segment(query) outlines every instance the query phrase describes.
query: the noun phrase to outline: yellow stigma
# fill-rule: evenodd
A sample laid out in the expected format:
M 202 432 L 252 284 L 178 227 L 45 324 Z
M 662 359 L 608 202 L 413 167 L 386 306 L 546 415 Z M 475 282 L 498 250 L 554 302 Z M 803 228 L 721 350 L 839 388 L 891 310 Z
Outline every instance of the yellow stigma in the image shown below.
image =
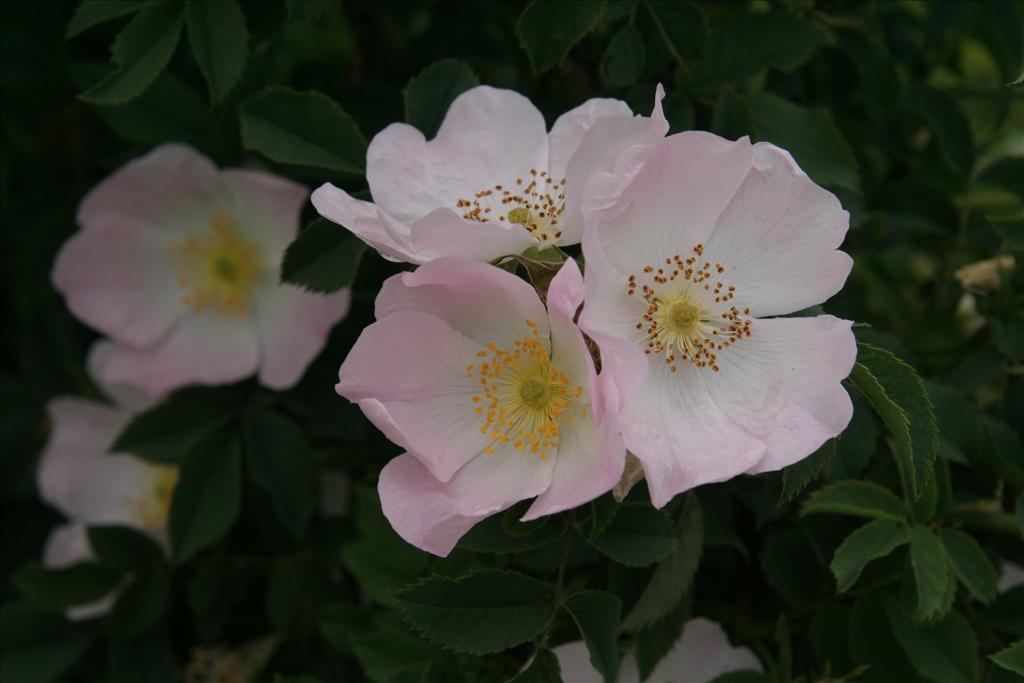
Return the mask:
M 156 529 L 166 526 L 173 493 L 179 480 L 179 471 L 177 467 L 167 466 L 149 465 L 149 476 L 145 478 L 141 491 L 128 499 L 129 504 L 134 508 L 136 521 L 142 526 L 148 529 Z
M 479 430 L 493 442 L 484 451 L 489 454 L 495 453 L 494 444 L 511 444 L 516 450 L 530 453 L 544 459 L 557 448 L 562 421 L 572 421 L 575 416 L 586 417 L 587 409 L 582 404 L 583 387 L 572 384 L 568 377 L 553 364 L 546 346 L 541 340 L 538 324 L 526 321 L 532 332 L 531 336 L 514 340 L 513 350 L 503 349 L 492 343 L 476 354 L 480 362 L 466 365 L 467 376 L 478 378 L 481 392 L 472 397 L 472 409 L 483 421 Z
M 549 244 L 562 237 L 561 218 L 565 208 L 565 178 L 556 179 L 546 171 L 531 168 L 528 176 L 517 178 L 506 184 L 499 184 L 474 193 L 472 199 L 458 199 L 456 205 L 465 219 L 480 222 L 506 222 L 520 226 L 543 244 Z
M 668 303 L 662 301 L 663 317 L 665 327 L 675 334 L 681 337 L 692 337 L 698 330 L 701 324 L 701 319 L 704 313 L 699 305 L 683 293 L 679 293 Z
M 727 270 L 722 264 L 702 259 L 704 247 L 699 244 L 694 247 L 691 255 L 685 258 L 678 254 L 664 258 L 663 263 L 644 266 L 639 273 L 629 274 L 627 282 L 627 296 L 639 296 L 647 305 L 635 327 L 646 354 L 663 354 L 672 373 L 678 370 L 677 363 L 684 360 L 697 367 L 719 371 L 718 353 L 751 334 L 750 309 L 740 308 L 730 303 L 735 297 L 736 288 L 718 278 Z
M 245 240 L 230 216 L 218 213 L 210 220 L 210 231 L 188 234 L 184 241 L 173 243 L 171 257 L 177 268 L 179 284 L 184 291 L 183 304 L 199 312 L 209 308 L 226 317 L 239 317 L 248 313 L 248 295 L 263 271 L 263 266 L 259 261 L 256 247 Z

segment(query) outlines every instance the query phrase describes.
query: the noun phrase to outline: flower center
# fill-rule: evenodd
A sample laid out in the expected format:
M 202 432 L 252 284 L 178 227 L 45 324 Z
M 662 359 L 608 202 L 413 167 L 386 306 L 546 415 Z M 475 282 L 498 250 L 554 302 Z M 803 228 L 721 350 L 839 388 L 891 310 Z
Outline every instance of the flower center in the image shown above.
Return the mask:
M 511 443 L 516 450 L 527 451 L 544 459 L 557 447 L 562 419 L 571 422 L 576 416 L 585 417 L 588 409 L 582 404 L 583 386 L 573 385 L 566 375 L 553 365 L 547 347 L 540 341 L 537 323 L 526 321 L 533 331 L 533 336 L 514 340 L 513 350 L 503 349 L 492 343 L 476 354 L 482 361 L 466 365 L 467 376 L 479 378 L 482 391 L 472 397 L 474 413 L 484 419 L 479 430 L 493 442 L 484 451 L 489 454 L 494 454 L 494 444 Z
M 751 335 L 751 321 L 748 308 L 741 310 L 727 303 L 735 298 L 735 288 L 716 277 L 726 272 L 724 266 L 706 261 L 700 264 L 704 246 L 699 244 L 693 248 L 693 255 L 685 259 L 677 255 L 665 259 L 663 267 L 645 266 L 640 275 L 632 274 L 628 276 L 627 295 L 639 295 L 647 304 L 645 311 L 635 326 L 646 354 L 663 354 L 673 373 L 677 371 L 678 361 L 687 361 L 698 367 L 709 367 L 715 372 L 719 371 L 718 352 Z
M 459 199 L 456 204 L 465 219 L 481 222 L 499 221 L 519 225 L 542 243 L 549 243 L 561 238 L 560 218 L 564 212 L 565 188 L 566 182 L 564 178 L 557 180 L 544 171 L 533 168 L 526 179 L 517 177 L 513 183 L 496 185 L 475 193 L 473 199 Z
M 230 216 L 217 212 L 210 222 L 210 231 L 187 234 L 185 241 L 172 244 L 171 258 L 177 268 L 179 285 L 184 291 L 183 304 L 200 312 L 210 307 L 223 317 L 238 317 L 248 313 L 248 294 L 265 269 L 258 259 L 256 247 L 245 240 Z
M 129 497 L 128 502 L 134 509 L 134 518 L 142 526 L 148 529 L 154 529 L 166 526 L 171 502 L 179 477 L 178 467 L 150 465 L 151 474 L 147 479 L 142 491 L 136 496 Z

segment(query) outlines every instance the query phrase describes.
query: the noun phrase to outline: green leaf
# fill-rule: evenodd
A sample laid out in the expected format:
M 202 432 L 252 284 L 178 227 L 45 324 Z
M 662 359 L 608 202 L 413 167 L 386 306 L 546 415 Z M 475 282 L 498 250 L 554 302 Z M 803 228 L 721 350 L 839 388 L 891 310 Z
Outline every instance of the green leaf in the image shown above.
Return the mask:
M 409 622 L 431 639 L 451 649 L 474 654 L 484 654 L 501 651 L 532 639 L 544 629 L 554 613 L 554 604 L 549 586 L 525 575 L 497 570 L 483 570 L 455 580 L 436 576 L 423 580 L 396 594 L 400 609 Z
M 685 64 L 684 55 L 701 49 L 705 41 L 707 30 L 706 21 L 700 9 L 692 2 L 677 0 L 645 0 L 644 4 L 667 49 L 678 64 Z
M 429 139 L 435 136 L 448 109 L 457 96 L 479 84 L 479 78 L 468 65 L 461 61 L 453 59 L 443 59 L 430 65 L 409 81 L 403 92 L 406 122 L 416 127 Z
M 854 662 L 870 665 L 869 675 L 864 678 L 872 683 L 887 683 L 920 681 L 894 634 L 887 611 L 889 595 L 879 591 L 870 591 L 858 598 L 853 607 L 850 618 L 849 629 L 850 653 Z
M 780 504 L 788 502 L 798 495 L 806 486 L 827 470 L 837 450 L 837 439 L 833 438 L 825 442 L 819 449 L 809 456 L 783 469 L 782 474 L 782 490 L 779 501 Z
M 273 86 L 243 103 L 239 112 L 242 142 L 245 147 L 259 152 L 276 162 L 303 165 L 360 175 L 365 168 L 366 143 L 354 120 L 332 99 L 319 92 L 300 92 L 281 86 Z
M 240 79 L 249 57 L 248 33 L 244 12 L 236 0 L 219 0 L 213 3 L 206 0 L 187 0 L 185 14 L 189 41 L 194 58 L 209 86 L 211 104 L 217 104 L 227 96 Z
M 511 679 L 506 683 L 559 683 L 563 680 L 561 674 L 560 666 L 557 658 L 550 650 L 542 649 L 535 654 L 528 667 Z
M 962 176 L 966 176 L 971 170 L 974 160 L 974 146 L 969 122 L 965 113 L 953 98 L 940 91 L 915 82 L 909 86 L 906 92 L 906 103 L 908 107 L 922 115 L 934 132 L 944 160 L 948 166 Z
M 310 22 L 314 22 L 320 19 L 323 15 L 332 5 L 337 4 L 338 0 L 285 0 L 285 5 L 287 16 L 290 21 Z
M 168 70 L 162 74 L 138 97 L 123 105 L 99 108 L 94 112 L 112 132 L 121 139 L 143 148 L 154 147 L 168 140 L 174 140 L 189 144 L 202 150 L 209 147 L 210 119 L 207 105 L 192 87 Z
M 603 554 L 624 565 L 636 567 L 648 566 L 665 558 L 672 554 L 676 547 L 676 541 L 670 521 L 664 513 L 646 504 L 627 503 L 622 505 L 606 529 L 590 543 Z
M 240 511 L 241 503 L 241 449 L 238 440 L 232 435 L 209 437 L 180 467 L 180 478 L 174 493 L 169 516 L 169 536 L 175 561 L 180 563 L 189 559 L 200 550 L 217 542 L 230 530 Z
M 623 623 L 623 629 L 633 631 L 648 626 L 670 614 L 686 595 L 698 567 L 703 548 L 704 526 L 703 516 L 699 501 L 694 493 L 686 494 L 675 525 L 676 551 L 655 568 L 653 575 Z
M 603 15 L 605 7 L 605 0 L 576 0 L 572 2 L 562 2 L 558 0 L 533 0 L 520 15 L 516 23 L 516 33 L 520 43 L 527 54 L 534 72 L 539 73 L 561 64 L 571 48 L 595 27 Z
M 855 584 L 864 568 L 870 561 L 884 557 L 891 553 L 895 548 L 908 542 L 909 538 L 907 527 L 903 524 L 886 519 L 877 519 L 852 532 L 836 550 L 830 567 L 837 581 L 837 588 L 840 593 L 845 592 Z
M 365 244 L 346 229 L 322 218 L 318 218 L 304 228 L 286 250 L 281 268 L 281 280 L 313 292 L 324 293 L 333 293 L 351 285 L 354 280 L 362 257 L 367 248 Z
M 997 591 L 998 573 L 983 550 L 971 536 L 961 531 L 952 529 L 943 529 L 940 533 L 952 568 L 959 580 L 977 600 L 987 604 L 996 598 Z
M 109 567 L 123 571 L 133 571 L 161 564 L 164 559 L 164 551 L 152 538 L 131 527 L 119 526 L 95 526 L 87 529 L 89 544 L 99 563 Z
M 608 592 L 591 590 L 575 593 L 566 599 L 565 606 L 574 620 L 587 646 L 591 663 L 602 676 L 606 683 L 613 683 L 617 678 L 619 666 L 619 655 L 617 645 L 617 635 L 621 614 L 622 604 L 620 599 Z
M 95 105 L 114 105 L 123 104 L 139 95 L 156 79 L 169 63 L 178 43 L 183 23 L 182 4 L 165 0 L 146 5 L 120 32 L 114 42 L 112 57 L 116 70 L 78 97 L 82 100 Z
M 311 443 L 301 428 L 292 421 L 276 413 L 264 410 L 248 412 L 242 420 L 246 446 L 245 455 L 248 470 L 257 486 L 269 495 L 276 515 L 293 538 L 298 539 L 303 535 L 312 515 L 317 498 L 318 472 Z
M 369 680 L 387 683 L 405 674 L 418 680 L 423 680 L 423 673 L 438 655 L 437 648 L 420 637 L 395 613 L 389 612 L 375 618 L 372 629 L 359 628 L 363 624 L 357 623 L 348 625 L 353 650 Z
M 766 68 L 776 68 L 786 71 L 792 70 L 809 60 L 826 39 L 829 34 L 813 20 L 782 11 L 774 11 L 763 15 L 743 14 L 736 20 L 717 23 L 713 27 L 696 80 L 700 87 L 711 87 L 745 81 Z
M 31 682 L 55 680 L 67 671 L 87 651 L 97 632 L 93 624 L 86 622 L 69 622 L 61 613 L 39 608 L 22 602 L 6 601 L 0 608 L 0 680 L 14 682 L 22 681 Z
M 234 417 L 244 405 L 244 395 L 235 387 L 197 387 L 182 388 L 154 407 L 135 416 L 122 431 L 109 450 L 115 453 L 129 453 L 154 463 L 167 464 L 176 464 L 185 460 L 200 444 Z
M 107 676 L 104 680 L 108 683 L 163 683 L 176 680 L 178 672 L 175 655 L 168 637 L 160 628 L 131 637 L 109 639 L 107 651 Z
M 478 552 L 504 554 L 522 552 L 542 547 L 562 538 L 568 528 L 556 518 L 544 517 L 534 522 L 522 523 L 517 521 L 525 512 L 529 506 L 528 501 L 512 507 L 504 513 L 490 516 L 474 526 L 458 543 L 458 548 Z
M 83 0 L 78 6 L 67 27 L 64 39 L 69 39 L 98 24 L 137 12 L 145 4 L 144 0 Z
M 798 607 L 807 608 L 814 605 L 832 590 L 832 580 L 820 552 L 810 541 L 807 527 L 801 528 L 775 528 L 765 535 L 761 548 L 761 570 L 765 579 L 784 600 Z
M 36 563 L 27 563 L 17 570 L 10 578 L 12 584 L 33 604 L 52 609 L 62 609 L 95 601 L 108 595 L 117 585 L 120 580 L 120 574 L 106 567 L 93 563 L 82 562 L 68 567 L 57 569 L 46 569 Z
M 1018 674 L 1024 675 L 1024 640 L 1019 640 L 1005 649 L 988 656 L 991 660 L 1001 667 Z
M 870 518 L 883 518 L 899 522 L 904 521 L 909 517 L 909 511 L 904 503 L 888 489 L 872 482 L 852 480 L 845 480 L 827 485 L 811 493 L 801 508 L 801 515 L 820 513 L 842 514 Z
M 888 351 L 858 342 L 858 359 L 850 378 L 870 402 L 885 423 L 893 439 L 896 459 L 909 491 L 915 499 L 922 496 L 938 449 L 938 431 L 930 399 L 919 376 L 912 368 Z
M 821 107 L 807 108 L 796 105 L 769 93 L 759 92 L 750 95 L 747 100 L 755 138 L 759 141 L 767 141 L 777 144 L 790 152 L 803 170 L 816 182 L 823 185 L 859 190 L 860 182 L 857 159 L 849 145 L 837 127 L 829 110 Z
M 967 621 L 955 611 L 939 623 L 928 625 L 919 624 L 912 620 L 905 606 L 895 600 L 891 600 L 888 605 L 889 620 L 898 641 L 913 666 L 920 675 L 936 683 L 975 683 L 978 678 L 977 643 L 974 633 Z
M 627 23 L 613 36 L 606 49 L 600 65 L 601 74 L 606 84 L 611 87 L 623 87 L 631 85 L 637 82 L 643 73 L 646 63 L 646 49 L 642 36 L 632 23 Z
M 109 625 L 112 633 L 119 637 L 137 635 L 156 625 L 163 617 L 169 604 L 171 587 L 170 578 L 165 570 L 159 568 L 140 575 L 132 581 L 118 599 L 114 606 L 109 618 Z
M 777 679 L 769 674 L 756 671 L 734 671 L 717 676 L 707 683 L 774 683 Z
M 949 561 L 943 544 L 931 530 L 923 526 L 913 526 L 910 530 L 910 553 L 917 594 L 917 607 L 916 618 L 920 620 L 929 619 L 940 615 L 944 609 L 945 595 L 947 588 L 947 582 L 951 580 Z
M 635 637 L 636 648 L 635 655 L 641 681 L 648 679 L 662 659 L 670 652 L 682 634 L 685 625 L 691 616 L 691 611 L 688 601 L 683 601 L 666 617 L 636 632 Z

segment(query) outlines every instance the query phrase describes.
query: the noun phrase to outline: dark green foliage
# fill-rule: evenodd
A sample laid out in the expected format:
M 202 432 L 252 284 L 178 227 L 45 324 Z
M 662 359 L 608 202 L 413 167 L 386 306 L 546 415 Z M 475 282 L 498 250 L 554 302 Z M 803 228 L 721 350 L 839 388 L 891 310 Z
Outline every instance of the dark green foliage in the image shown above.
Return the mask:
M 370 681 L 374 683 L 553 683 L 562 679 L 556 648 L 581 639 L 598 676 L 611 681 L 622 657 L 635 657 L 641 676 L 650 676 L 694 616 L 721 622 L 732 644 L 753 649 L 766 671 L 724 674 L 715 683 L 845 680 L 869 683 L 1000 683 L 1024 676 L 1024 589 L 1000 582 L 1024 562 L 1024 188 L 1019 132 L 1024 129 L 1024 4 L 1018 0 L 962 2 L 717 2 L 706 0 L 343 2 L 337 0 L 195 1 L 0 2 L 2 317 L 0 680 L 141 682 L 202 679 L 216 663 L 259 683 Z M 655 511 L 641 482 L 620 505 L 609 493 L 578 508 L 524 524 L 527 500 L 478 523 L 444 559 L 404 543 L 384 517 L 375 487 L 382 467 L 401 451 L 333 390 L 339 365 L 373 314 L 381 282 L 410 266 L 388 262 L 347 231 L 304 207 L 298 236 L 269 268 L 287 285 L 318 293 L 351 292 L 351 310 L 294 388 L 273 392 L 253 380 L 226 387 L 190 386 L 161 399 L 129 421 L 109 450 L 180 470 L 163 538 L 109 520 L 84 531 L 91 560 L 56 569 L 41 564 L 49 534 L 68 520 L 39 497 L 36 465 L 52 427 L 45 407 L 57 395 L 102 400 L 84 365 L 97 333 L 76 321 L 50 283 L 56 253 L 77 228 L 76 209 L 87 192 L 118 167 L 168 141 L 192 145 L 221 168 L 263 168 L 313 189 L 328 182 L 372 202 L 365 176 L 368 142 L 387 125 L 405 122 L 432 139 L 454 99 L 477 83 L 519 91 L 537 105 L 548 123 L 592 97 L 618 97 L 646 116 L 659 83 L 672 132 L 699 130 L 783 146 L 812 179 L 836 194 L 851 219 L 842 247 L 855 261 L 843 290 L 805 315 L 830 314 L 856 322 L 859 356 L 846 386 L 855 410 L 847 430 L 785 469 L 701 486 Z M 111 609 L 93 620 L 69 621 L 63 610 L 105 598 Z M 522 262 L 534 283 L 550 279 L 549 251 Z M 985 277 L 970 276 L 970 265 L 998 258 Z

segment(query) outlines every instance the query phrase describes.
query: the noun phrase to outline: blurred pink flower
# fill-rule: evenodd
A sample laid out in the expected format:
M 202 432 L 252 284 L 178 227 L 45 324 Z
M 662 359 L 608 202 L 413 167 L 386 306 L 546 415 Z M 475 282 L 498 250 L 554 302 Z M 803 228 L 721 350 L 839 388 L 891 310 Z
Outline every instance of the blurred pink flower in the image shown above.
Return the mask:
M 762 671 L 762 664 L 749 648 L 731 646 L 726 634 L 719 624 L 703 618 L 695 618 L 686 623 L 682 635 L 646 680 L 647 683 L 706 683 L 723 674 L 736 671 Z M 590 663 L 588 651 L 583 640 L 556 646 L 552 651 L 558 659 L 564 683 L 599 683 L 603 679 Z M 640 679 L 635 655 L 631 651 L 622 658 L 617 681 L 621 683 L 639 683 Z
M 850 322 L 830 316 L 775 318 L 823 302 L 841 289 L 853 262 L 839 247 L 848 228 L 848 215 L 834 195 L 814 184 L 785 151 L 766 143 L 751 144 L 746 138 L 732 142 L 704 132 L 685 132 L 662 140 L 637 172 L 590 186 L 583 209 L 588 229 L 582 245 L 586 259 L 586 302 L 580 327 L 600 345 L 604 391 L 619 411 L 626 447 L 642 461 L 653 503 L 660 508 L 677 493 L 704 483 L 726 480 L 739 474 L 777 470 L 801 459 L 847 427 L 853 409 L 841 382 L 851 370 L 857 353 Z
M 121 430 L 134 415 L 148 407 L 152 400 L 129 388 L 105 385 L 100 376 L 114 349 L 108 341 L 94 344 L 88 359 L 88 370 L 114 403 L 105 403 L 94 400 L 68 397 L 57 397 L 47 405 L 52 430 L 39 462 L 38 485 L 41 498 L 66 516 L 68 521 L 51 532 L 44 549 L 43 565 L 49 568 L 67 567 L 92 558 L 86 530 L 89 525 L 121 525 L 135 528 L 151 536 L 166 548 L 166 526 L 171 498 L 178 479 L 177 467 L 152 464 L 130 455 L 111 454 L 107 451 Z M 86 619 L 106 613 L 115 599 L 113 594 L 95 602 L 70 608 L 67 615 L 73 619 Z
M 453 101 L 435 138 L 429 141 L 413 126 L 395 122 L 373 138 L 367 152 L 367 178 L 374 203 L 356 200 L 340 189 L 326 183 L 313 193 L 312 202 L 322 216 L 342 225 L 390 259 L 420 264 L 446 255 L 485 262 L 520 253 L 533 246 L 569 245 L 579 243 L 583 232 L 578 202 L 591 175 L 614 166 L 665 135 L 669 127 L 660 109 L 663 90 L 659 85 L 651 117 L 634 116 L 624 101 L 594 98 L 557 118 L 549 134 L 543 116 L 527 98 L 513 91 L 478 85 Z
M 347 290 L 326 297 L 278 283 L 278 268 L 285 248 L 297 233 L 300 210 L 307 197 L 306 188 L 263 172 L 233 169 L 219 172 L 210 161 L 187 146 L 167 143 L 118 170 L 84 197 L 78 211 L 79 232 L 64 245 L 57 258 L 52 280 L 74 314 L 115 341 L 104 370 L 106 382 L 129 383 L 155 396 L 188 383 L 218 384 L 236 381 L 258 372 L 261 383 L 272 388 L 287 388 L 296 382 L 323 345 L 331 327 L 346 314 L 350 298 Z
M 407 453 L 392 460 L 380 474 L 379 491 L 384 513 L 397 532 L 411 544 L 438 555 L 447 555 L 461 536 L 478 521 L 521 500 L 538 496 L 522 519 L 527 520 L 573 508 L 611 489 L 623 472 L 624 450 L 612 417 L 600 414 L 600 404 L 593 392 L 594 368 L 583 337 L 572 321 L 583 297 L 582 277 L 574 261 L 568 261 L 552 281 L 547 295 L 548 311 L 528 283 L 498 267 L 444 257 L 386 281 L 376 301 L 376 322 L 365 329 L 339 371 L 338 393 L 358 404 L 368 418 Z

